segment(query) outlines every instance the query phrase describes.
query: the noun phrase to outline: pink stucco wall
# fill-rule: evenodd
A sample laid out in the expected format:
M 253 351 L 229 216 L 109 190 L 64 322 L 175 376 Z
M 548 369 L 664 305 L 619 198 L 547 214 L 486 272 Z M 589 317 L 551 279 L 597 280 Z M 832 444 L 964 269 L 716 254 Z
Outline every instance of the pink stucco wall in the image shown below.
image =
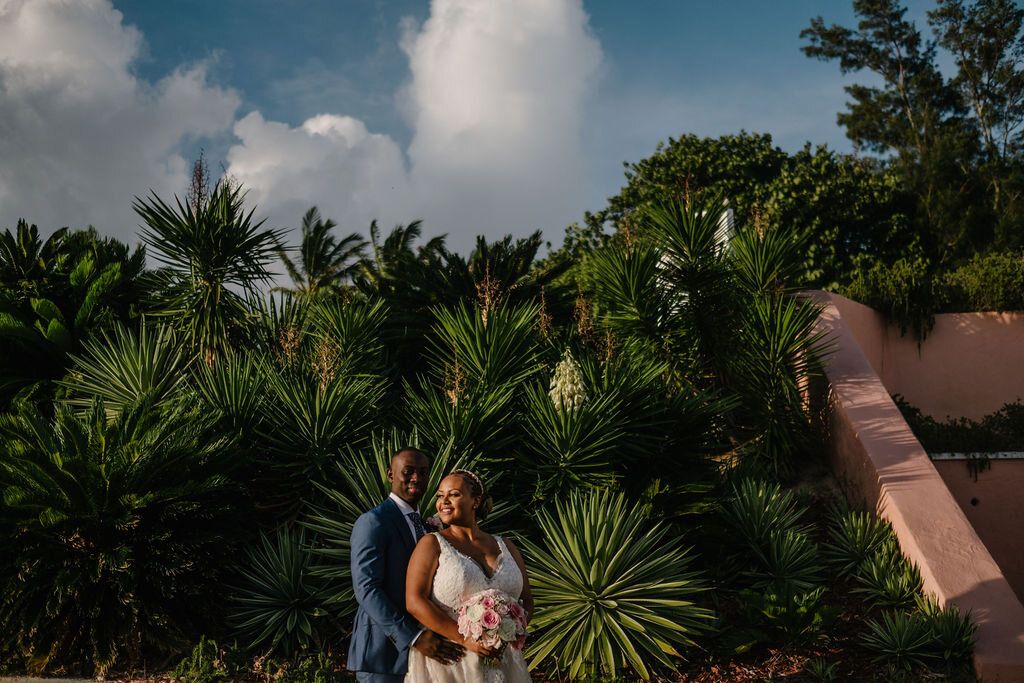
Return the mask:
M 965 461 L 932 461 L 956 501 L 964 512 L 1020 599 L 1024 600 L 1024 533 L 1019 532 L 1016 525 L 1021 521 L 1021 495 L 1024 490 L 1024 460 L 998 460 L 990 462 L 990 468 L 977 474 L 977 479 L 970 473 Z
M 978 674 L 988 681 L 1024 681 L 1024 607 L 951 491 L 902 418 L 876 368 L 887 373 L 886 341 L 872 336 L 886 333 L 878 317 L 842 297 L 820 292 L 813 295 L 825 306 L 818 327 L 830 337 L 836 348 L 824 366 L 829 388 L 830 455 L 836 475 L 848 496 L 866 503 L 891 522 L 904 554 L 920 568 L 925 590 L 943 604 L 954 604 L 970 612 L 978 627 L 975 663 Z
M 831 293 L 828 297 L 841 313 L 869 361 L 891 394 L 900 394 L 911 404 L 938 420 L 962 417 L 977 419 L 997 410 L 1003 405 L 1024 397 L 1024 312 L 940 314 L 924 342 L 920 346 L 910 333 L 904 337 L 897 327 L 886 325 L 883 317 L 872 309 Z

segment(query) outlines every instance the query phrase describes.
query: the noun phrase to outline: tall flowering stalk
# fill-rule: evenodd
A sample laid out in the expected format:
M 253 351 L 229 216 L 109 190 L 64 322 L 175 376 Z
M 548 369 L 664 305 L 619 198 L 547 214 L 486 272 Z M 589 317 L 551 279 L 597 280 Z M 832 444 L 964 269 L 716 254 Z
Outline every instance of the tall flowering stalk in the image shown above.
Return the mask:
M 558 411 L 566 410 L 575 413 L 580 409 L 587 399 L 583 375 L 579 365 L 572 356 L 568 349 L 556 366 L 550 387 L 549 395 Z

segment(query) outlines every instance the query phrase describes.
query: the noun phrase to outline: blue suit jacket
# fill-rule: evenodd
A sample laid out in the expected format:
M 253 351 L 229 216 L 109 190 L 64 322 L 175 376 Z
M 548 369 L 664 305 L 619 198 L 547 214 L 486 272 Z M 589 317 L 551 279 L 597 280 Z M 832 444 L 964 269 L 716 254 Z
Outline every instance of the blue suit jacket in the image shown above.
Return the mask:
M 407 670 L 409 645 L 422 628 L 405 610 L 405 584 L 407 565 L 414 546 L 413 537 L 399 508 L 391 499 L 387 500 L 360 516 L 354 525 L 351 537 L 351 571 L 356 600 L 359 604 L 349 650 L 347 666 L 348 670 L 398 675 L 404 675 Z

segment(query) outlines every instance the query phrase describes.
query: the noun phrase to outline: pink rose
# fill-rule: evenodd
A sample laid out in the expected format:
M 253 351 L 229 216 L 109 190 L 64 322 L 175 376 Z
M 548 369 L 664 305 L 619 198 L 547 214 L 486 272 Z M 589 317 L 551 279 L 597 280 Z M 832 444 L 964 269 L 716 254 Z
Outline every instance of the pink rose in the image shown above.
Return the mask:
M 505 603 L 499 603 L 494 609 L 499 615 L 503 617 L 509 614 L 509 606 Z
M 485 634 L 480 641 L 482 645 L 486 647 L 493 648 L 497 647 L 501 644 L 501 640 L 497 635 L 491 634 Z
M 482 636 L 484 631 L 482 625 L 475 622 L 469 625 L 469 634 L 462 634 L 471 636 L 473 640 L 479 640 Z
M 494 598 L 486 594 L 480 601 L 480 605 L 486 609 L 486 610 L 490 610 L 494 608 L 495 602 Z
M 442 529 L 442 522 L 438 516 L 434 515 L 426 519 L 425 521 L 425 525 L 436 529 Z
M 514 650 L 522 650 L 525 645 L 526 639 L 526 634 L 523 634 L 510 644 L 510 647 Z
M 489 629 L 496 628 L 500 622 L 500 616 L 493 609 L 487 609 L 482 616 L 480 622 L 484 628 Z
M 509 614 L 511 614 L 517 621 L 521 619 L 525 614 L 523 609 L 518 603 L 512 602 L 508 607 Z

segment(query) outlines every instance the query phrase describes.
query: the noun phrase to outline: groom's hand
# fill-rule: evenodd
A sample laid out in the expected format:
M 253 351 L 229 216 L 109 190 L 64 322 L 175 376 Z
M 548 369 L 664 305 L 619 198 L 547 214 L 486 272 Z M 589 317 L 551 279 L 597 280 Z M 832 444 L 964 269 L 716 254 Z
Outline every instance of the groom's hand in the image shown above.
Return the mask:
M 412 646 L 425 655 L 445 665 L 459 661 L 464 655 L 463 647 L 449 640 L 430 630 L 425 630 Z

